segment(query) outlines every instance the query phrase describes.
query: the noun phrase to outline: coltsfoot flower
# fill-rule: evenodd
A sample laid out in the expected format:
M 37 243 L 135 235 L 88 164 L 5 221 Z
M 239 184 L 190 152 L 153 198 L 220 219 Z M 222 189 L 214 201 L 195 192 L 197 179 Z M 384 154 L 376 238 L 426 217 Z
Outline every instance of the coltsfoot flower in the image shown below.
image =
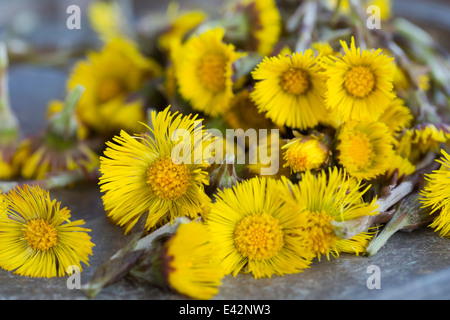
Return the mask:
M 373 122 L 369 123 L 361 122 L 353 122 L 342 125 L 337 135 L 337 158 L 340 164 L 346 169 L 347 173 L 357 179 L 362 179 L 369 180 L 385 173 L 391 165 L 391 160 L 394 155 L 393 146 L 393 137 L 387 126 L 381 122 Z
M 179 85 L 179 91 L 182 97 L 189 101 L 194 109 L 214 117 L 224 113 L 228 108 L 231 100 L 234 96 L 233 89 L 233 81 L 232 77 L 234 73 L 232 66 L 235 61 L 240 58 L 243 54 L 236 51 L 234 45 L 223 42 L 224 33 L 223 29 L 218 28 L 206 31 L 198 35 L 195 35 L 187 40 L 178 51 L 182 56 L 176 57 L 175 66 L 176 77 Z
M 424 207 L 429 207 L 431 210 L 431 214 L 438 213 L 437 217 L 433 221 L 430 226 L 440 232 L 440 236 L 450 237 L 450 198 L 449 194 L 450 186 L 450 156 L 446 151 L 441 150 L 442 155 L 440 159 L 435 160 L 441 164 L 439 169 L 425 175 L 426 183 L 422 191 L 420 200 Z
M 218 253 L 225 269 L 225 273 L 236 275 L 241 271 L 251 272 L 255 278 L 268 277 L 275 274 L 280 275 L 299 272 L 308 267 L 311 261 L 311 254 L 303 245 L 298 232 L 302 222 L 298 213 L 291 210 L 286 210 L 284 203 L 278 196 L 278 192 L 274 188 L 276 181 L 270 178 L 262 178 L 256 177 L 239 183 L 235 186 L 218 192 L 216 200 L 211 206 L 211 210 L 206 222 L 214 241 L 220 243 L 221 247 Z
M 340 41 L 345 54 L 338 57 L 333 56 L 326 59 L 321 59 L 321 65 L 325 69 L 324 73 L 327 77 L 327 90 L 325 96 L 325 100 L 327 108 L 335 112 L 339 119 L 345 122 L 350 120 L 365 121 L 376 121 L 389 105 L 395 97 L 393 89 L 393 59 L 384 54 L 381 49 L 368 51 L 357 48 L 353 36 L 350 48 L 346 42 Z
M 285 56 L 280 55 L 273 57 L 265 57 L 262 61 L 252 73 L 253 78 L 256 82 L 251 97 L 257 106 L 260 112 L 265 112 L 266 116 L 272 120 L 277 126 L 287 126 L 296 129 L 304 130 L 316 126 L 321 120 L 326 118 L 326 109 L 324 103 L 323 95 L 325 91 L 325 81 L 323 75 L 319 74 L 320 69 L 313 51 L 314 50 L 308 49 L 303 52 Z
M 207 163 L 201 158 L 195 158 L 199 150 L 202 158 L 204 149 L 194 150 L 206 137 L 205 132 L 201 127 L 194 133 L 198 120 L 196 115 L 192 117 L 170 112 L 169 107 L 160 112 L 153 111 L 151 115 L 151 127 L 148 133 L 132 136 L 123 131 L 109 142 L 103 156 L 100 160 L 100 189 L 104 194 L 102 198 L 107 215 L 116 223 L 125 228 L 125 232 L 129 232 L 136 223 L 145 213 L 149 213 L 146 223 L 147 231 L 168 221 L 172 221 L 174 217 L 184 216 L 195 218 L 204 212 L 208 206 L 210 200 L 204 191 L 204 185 L 208 183 Z M 190 156 L 179 163 L 172 158 L 172 150 L 182 142 L 186 143 Z M 176 130 L 185 130 L 189 133 L 188 140 L 180 142 L 171 140 Z M 193 140 L 192 145 L 187 145 Z M 205 142 L 201 145 L 206 147 Z
M 362 232 L 349 239 L 342 239 L 335 234 L 334 222 L 346 221 L 360 217 L 379 214 L 374 200 L 369 203 L 364 202 L 363 196 L 369 187 L 362 188 L 361 182 L 347 177 L 345 170 L 334 167 L 327 171 L 320 171 L 316 177 L 309 170 L 301 175 L 301 179 L 297 184 L 283 178 L 278 182 L 280 194 L 286 202 L 290 212 L 295 212 L 303 221 L 300 227 L 306 247 L 319 259 L 323 254 L 329 258 L 330 254 L 337 257 L 342 252 L 358 254 L 363 253 L 372 236 L 369 232 Z
M 219 244 L 212 241 L 210 233 L 203 222 L 192 221 L 187 223 L 181 223 L 173 235 L 161 242 L 155 244 L 155 249 L 144 255 L 131 270 L 130 274 L 137 279 L 147 281 L 191 298 L 204 300 L 210 299 L 216 295 L 220 286 L 224 273 L 221 263 L 217 254 Z
M 105 44 L 100 52 L 90 52 L 86 59 L 78 62 L 72 70 L 67 83 L 68 90 L 74 89 L 77 85 L 81 85 L 85 88 L 85 92 L 77 108 L 77 112 L 81 120 L 93 131 L 108 138 L 123 129 L 135 132 L 141 128 L 138 122 L 145 121 L 146 115 L 144 108 L 144 102 L 141 97 L 129 99 L 141 89 L 146 81 L 159 77 L 162 73 L 162 67 L 154 60 L 143 56 L 135 43 L 128 39 L 122 38 L 115 38 Z
M 330 155 L 330 151 L 329 149 L 319 136 L 313 135 L 304 136 L 299 134 L 295 138 L 286 143 L 282 148 L 284 152 L 285 167 L 289 167 L 293 173 L 303 172 L 309 170 L 313 170 L 321 168 L 327 163 Z

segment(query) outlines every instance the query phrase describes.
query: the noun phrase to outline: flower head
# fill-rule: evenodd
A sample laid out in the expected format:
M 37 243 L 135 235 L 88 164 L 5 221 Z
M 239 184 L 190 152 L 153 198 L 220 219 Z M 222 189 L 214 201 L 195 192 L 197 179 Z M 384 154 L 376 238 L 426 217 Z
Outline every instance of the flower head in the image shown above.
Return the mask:
M 450 155 L 443 150 L 441 150 L 442 156 L 438 161 L 441 165 L 439 169 L 425 175 L 426 183 L 421 193 L 421 201 L 424 207 L 431 207 L 431 213 L 439 213 L 430 226 L 438 231 L 440 231 L 441 236 L 450 237 L 450 199 L 448 191 L 450 187 Z
M 363 232 L 349 239 L 341 239 L 334 232 L 333 222 L 339 222 L 346 221 L 366 215 L 372 215 L 379 214 L 374 203 L 364 203 L 363 196 L 368 188 L 361 190 L 361 183 L 347 177 L 346 172 L 334 167 L 329 168 L 328 172 L 322 171 L 316 176 L 309 171 L 303 173 L 299 182 L 295 184 L 284 178 L 279 183 L 280 193 L 285 200 L 291 212 L 295 213 L 304 220 L 300 228 L 306 245 L 319 259 L 322 254 L 329 258 L 330 254 L 338 256 L 340 252 L 348 252 L 358 254 L 364 252 L 371 236 L 368 232 Z
M 91 28 L 95 31 L 102 41 L 108 42 L 117 37 L 124 37 L 126 33 L 126 18 L 124 15 L 118 2 L 114 2 L 92 1 L 87 8 L 87 14 Z
M 272 53 L 275 44 L 278 42 L 281 31 L 281 17 L 276 4 L 275 0 L 246 0 L 238 2 L 232 16 L 239 17 L 242 13 L 245 17 L 244 28 L 247 32 L 245 39 L 242 44 L 243 48 L 248 51 L 254 51 L 264 56 Z
M 232 76 L 234 72 L 232 66 L 235 61 L 243 55 L 235 51 L 234 45 L 223 43 L 224 29 L 211 29 L 199 35 L 195 35 L 186 41 L 178 52 L 183 55 L 175 58 L 180 60 L 175 62 L 175 68 L 176 76 L 179 86 L 180 95 L 191 103 L 193 109 L 204 112 L 206 115 L 217 116 L 224 113 L 234 95 L 233 90 L 233 83 Z
M 364 179 L 369 180 L 386 172 L 390 165 L 390 160 L 394 154 L 393 147 L 393 137 L 386 125 L 380 122 L 372 122 L 370 123 L 360 122 L 346 124 L 342 126 L 337 136 L 337 157 L 339 162 L 346 170 L 348 174 L 358 179 Z
M 103 156 L 100 160 L 100 182 L 104 205 L 109 217 L 128 232 L 145 212 L 149 213 L 146 223 L 147 230 L 180 216 L 196 217 L 203 212 L 209 203 L 209 199 L 204 192 L 204 184 L 208 184 L 207 165 L 198 155 L 199 151 L 202 158 L 203 149 L 196 149 L 205 137 L 204 130 L 200 127 L 196 127 L 199 121 L 196 116 L 192 117 L 170 112 L 169 107 L 160 112 L 152 112 L 150 133 L 131 136 L 123 131 L 109 142 Z M 181 142 L 172 140 L 177 131 L 186 134 Z M 185 158 L 178 158 L 179 153 L 177 151 L 180 146 Z
M 316 126 L 322 118 L 326 118 L 326 110 L 324 105 L 323 96 L 325 89 L 325 84 L 323 76 L 318 72 L 320 68 L 317 63 L 317 58 L 312 50 L 309 49 L 302 53 L 295 53 L 290 56 L 285 56 L 279 55 L 275 57 L 266 57 L 257 67 L 252 73 L 253 79 L 257 81 L 254 90 L 251 94 L 252 99 L 258 107 L 261 112 L 266 112 L 266 116 L 279 126 L 286 126 L 302 130 Z
M 90 230 L 80 226 L 84 225 L 84 220 L 70 221 L 70 211 L 66 208 L 62 208 L 60 203 L 50 199 L 49 193 L 38 187 L 25 186 L 11 191 L 3 196 L 6 207 L 6 214 L 0 215 L 0 233 L 2 240 L 2 245 L 0 249 L 0 266 L 8 271 L 15 270 L 15 274 L 34 277 L 47 277 L 64 276 L 70 266 L 77 266 L 81 269 L 80 261 L 88 265 L 88 256 L 92 254 L 93 245 L 88 234 Z
M 417 162 L 424 153 L 431 152 L 437 152 L 439 149 L 441 144 L 447 142 L 450 138 L 450 127 L 446 124 L 423 123 L 408 129 L 403 132 L 399 139 L 398 146 L 398 153 L 407 158 L 412 162 Z
M 236 130 L 241 129 L 245 131 L 249 129 L 266 129 L 275 128 L 275 126 L 271 120 L 265 117 L 264 113 L 259 112 L 257 107 L 251 99 L 249 90 L 244 89 L 236 94 L 234 98 L 230 101 L 230 107 L 224 115 L 224 119 L 228 125 L 232 128 Z
M 389 106 L 383 113 L 378 120 L 379 121 L 385 123 L 393 134 L 396 134 L 400 132 L 405 128 L 409 128 L 413 121 L 414 117 L 409 108 L 405 105 L 403 100 L 399 98 L 395 98 L 389 105 Z
M 206 222 L 210 230 L 212 238 L 223 246 L 218 253 L 222 261 L 226 273 L 235 275 L 244 269 L 252 273 L 255 278 L 268 277 L 274 274 L 281 275 L 298 272 L 309 266 L 311 254 L 305 250 L 298 233 L 300 222 L 298 214 L 285 208 L 284 203 L 278 196 L 274 188 L 276 180 L 256 177 L 239 183 L 232 188 L 225 189 L 217 194 L 216 201 L 212 204 L 210 213 Z
M 211 241 L 211 237 L 207 228 L 203 223 L 193 221 L 189 223 L 184 223 L 179 226 L 175 233 L 164 245 L 159 257 L 162 263 L 162 272 L 166 277 L 165 282 L 172 290 L 190 297 L 198 299 L 210 299 L 218 292 L 218 288 L 221 284 L 221 280 L 224 275 L 223 269 L 217 254 L 217 244 Z
M 385 174 L 387 179 L 392 178 L 395 172 L 397 174 L 397 178 L 400 178 L 408 176 L 412 174 L 416 171 L 416 166 L 413 164 L 407 159 L 401 156 L 402 155 L 395 154 L 391 159 L 389 168 L 388 169 Z
M 330 58 L 321 61 L 327 77 L 327 91 L 325 97 L 327 108 L 336 112 L 338 117 L 343 121 L 355 120 L 376 121 L 389 105 L 391 101 L 395 96 L 393 92 L 393 68 L 392 59 L 382 53 L 381 49 L 367 51 L 356 47 L 354 38 L 352 38 L 350 49 L 345 41 L 340 41 L 345 53 L 342 56 Z
M 77 108 L 77 112 L 82 122 L 96 132 L 108 137 L 122 129 L 133 131 L 141 129 L 138 122 L 145 120 L 144 101 L 140 98 L 129 99 L 139 91 L 147 80 L 157 77 L 162 74 L 162 70 L 158 63 L 151 59 L 143 56 L 135 44 L 127 39 L 115 38 L 106 43 L 100 52 L 90 52 L 86 60 L 76 63 L 67 83 L 69 91 L 81 84 L 85 88 L 85 92 Z
M 167 52 L 170 51 L 173 41 L 181 43 L 185 35 L 203 22 L 207 17 L 206 13 L 200 10 L 184 11 L 179 11 L 179 4 L 172 2 L 169 5 L 166 16 L 167 18 L 167 25 L 161 33 L 158 38 L 158 44 L 161 48 L 163 50 Z
M 290 176 L 291 171 L 283 157 L 281 156 L 284 152 L 283 147 L 286 142 L 277 134 L 273 133 L 266 136 L 261 136 L 255 149 L 251 149 L 255 152 L 249 152 L 249 164 L 245 165 L 251 174 L 259 175 L 274 178 L 276 179 L 282 176 Z
M 326 145 L 320 141 L 320 137 L 313 135 L 305 136 L 299 135 L 299 136 L 291 140 L 281 148 L 285 150 L 284 153 L 285 167 L 290 167 L 292 173 L 303 172 L 309 170 L 319 169 L 325 165 L 329 158 L 330 152 Z

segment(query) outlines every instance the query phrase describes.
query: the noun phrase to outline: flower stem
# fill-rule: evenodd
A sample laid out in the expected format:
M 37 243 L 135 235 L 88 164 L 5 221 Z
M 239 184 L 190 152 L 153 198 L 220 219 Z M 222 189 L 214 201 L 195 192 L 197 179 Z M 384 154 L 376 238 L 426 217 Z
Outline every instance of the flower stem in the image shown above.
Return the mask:
M 9 63 L 8 60 L 7 51 L 6 47 L 4 43 L 0 42 L 0 144 L 8 144 L 13 141 L 15 142 L 19 136 L 19 123 L 17 118 L 13 112 L 11 108 L 9 95 L 8 80 L 8 76 L 7 72 Z

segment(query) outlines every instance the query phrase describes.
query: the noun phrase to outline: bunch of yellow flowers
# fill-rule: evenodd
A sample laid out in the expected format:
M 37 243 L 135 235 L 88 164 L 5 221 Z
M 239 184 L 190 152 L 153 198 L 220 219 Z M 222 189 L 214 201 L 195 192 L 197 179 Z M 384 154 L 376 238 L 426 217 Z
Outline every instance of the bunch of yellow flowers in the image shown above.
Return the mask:
M 428 225 L 440 231 L 441 236 L 450 237 L 450 158 L 447 152 L 450 135 L 448 120 L 449 83 L 435 67 L 450 70 L 434 47 L 423 48 L 438 61 L 424 69 L 421 58 L 411 47 L 420 45 L 404 21 L 397 21 L 392 14 L 390 1 L 303 1 L 295 5 L 289 1 L 259 0 L 238 0 L 225 6 L 218 17 L 210 18 L 202 10 L 180 11 L 177 5 L 171 3 L 164 20 L 154 20 L 152 15 L 144 15 L 130 30 L 119 23 L 124 20 L 118 3 L 93 2 L 89 10 L 91 25 L 101 38 L 102 49 L 90 53 L 75 64 L 67 82 L 68 98 L 75 88 L 84 88 L 75 102 L 74 118 L 77 124 L 70 139 L 85 159 L 82 168 L 98 168 L 99 184 L 106 216 L 128 234 L 137 229 L 139 236 L 132 245 L 119 251 L 84 288 L 91 297 L 125 273 L 197 299 L 210 299 L 218 292 L 222 277 L 247 272 L 258 278 L 297 273 L 312 266 L 315 260 L 337 258 L 342 253 L 374 255 L 393 233 L 401 229 Z M 31 157 L 22 164 L 22 174 L 39 171 L 39 177 L 28 174 L 27 179 L 41 179 L 61 169 L 48 169 L 56 153 L 48 153 L 48 161 Z M 365 11 L 370 4 L 381 9 L 381 29 L 367 29 Z M 103 142 L 96 158 L 81 142 L 97 138 Z M 0 143 L 0 169 L 15 167 L 14 157 L 3 158 Z M 4 197 L 9 204 L 23 192 L 12 191 Z M 78 254 L 83 262 L 90 248 L 87 241 Z M 34 249 L 44 244 L 34 235 L 28 242 Z M 58 230 L 39 222 L 42 233 Z M 407 211 L 400 204 L 403 199 L 412 203 Z M 53 247 L 51 238 L 40 252 Z M 275 169 L 264 175 L 269 164 L 275 164 Z M 408 217 L 393 226 L 400 215 Z M 401 35 L 402 42 L 397 43 L 393 35 Z M 70 169 L 81 167 L 78 160 Z M 41 276 L 49 276 L 55 273 L 36 273 Z M 9 269 L 18 267 L 11 263 Z

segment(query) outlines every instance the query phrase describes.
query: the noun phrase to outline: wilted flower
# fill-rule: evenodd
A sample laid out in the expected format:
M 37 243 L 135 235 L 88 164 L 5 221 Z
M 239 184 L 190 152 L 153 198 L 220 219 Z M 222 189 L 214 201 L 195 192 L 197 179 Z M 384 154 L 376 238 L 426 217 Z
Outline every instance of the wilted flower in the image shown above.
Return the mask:
M 21 168 L 21 174 L 23 178 L 38 180 L 46 178 L 50 174 L 71 171 L 81 171 L 88 176 L 95 173 L 99 165 L 99 157 L 88 145 L 85 140 L 79 140 L 79 126 L 77 120 L 74 116 L 78 102 L 85 89 L 78 85 L 75 89 L 68 93 L 66 100 L 62 109 L 51 116 L 48 121 L 46 130 L 42 136 L 32 139 L 27 140 L 23 147 L 23 152 L 27 154 L 27 158 L 23 162 Z

